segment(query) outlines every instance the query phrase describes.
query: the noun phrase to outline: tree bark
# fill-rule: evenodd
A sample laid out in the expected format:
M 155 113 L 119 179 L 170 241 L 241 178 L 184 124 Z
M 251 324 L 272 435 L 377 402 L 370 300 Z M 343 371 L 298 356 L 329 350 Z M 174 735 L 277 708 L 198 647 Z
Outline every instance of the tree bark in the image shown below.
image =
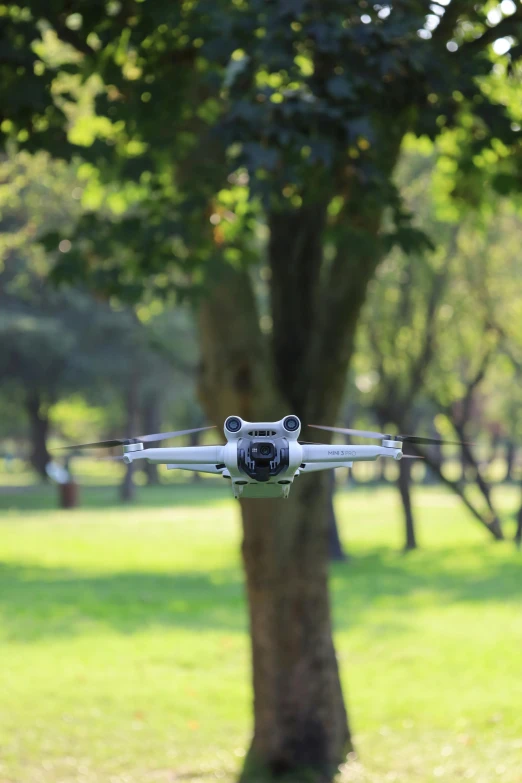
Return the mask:
M 198 446 L 201 440 L 199 432 L 195 432 L 189 436 L 189 440 L 190 446 Z M 202 480 L 202 475 L 195 470 L 192 474 L 192 483 L 199 484 Z
M 328 488 L 328 477 L 320 474 L 299 477 L 288 500 L 242 501 L 243 527 L 243 558 L 246 574 L 252 644 L 255 728 L 243 779 L 250 779 L 263 769 L 276 778 L 285 773 L 314 770 L 317 779 L 330 779 L 351 747 L 349 728 L 340 685 L 338 668 L 333 644 L 328 589 L 328 528 L 324 510 Z
M 517 526 L 514 538 L 516 544 L 519 549 L 522 545 L 522 502 L 518 510 L 517 519 Z
M 144 433 L 155 433 L 161 431 L 161 416 L 160 395 L 156 392 L 152 392 L 147 395 L 142 406 L 142 421 Z M 160 484 L 158 466 L 144 461 L 143 470 L 146 476 L 147 485 L 152 486 L 156 486 Z
M 404 516 L 405 528 L 405 538 L 404 551 L 410 551 L 417 548 L 416 532 L 411 497 L 411 460 L 402 459 L 399 463 L 399 469 L 398 486 L 401 498 Z
M 468 483 L 467 470 L 469 465 L 466 452 L 461 447 L 460 454 L 460 470 L 461 474 L 460 478 L 460 482 L 463 486 Z
M 431 451 L 435 460 L 440 467 L 442 472 L 444 469 L 444 463 L 445 459 L 443 450 L 440 444 L 433 444 L 431 447 Z M 437 476 L 435 472 L 427 466 L 426 467 L 422 483 L 426 486 L 437 484 Z M 432 438 L 440 438 L 440 434 L 435 427 L 432 427 Z
M 506 446 L 506 472 L 505 481 L 512 482 L 514 481 L 514 469 L 516 461 L 516 452 L 517 454 L 516 446 L 513 441 L 509 440 Z
M 329 560 L 336 562 L 343 562 L 347 560 L 342 544 L 339 533 L 334 503 L 334 498 L 336 486 L 335 473 L 334 469 L 327 472 L 328 480 L 328 488 L 326 502 L 327 505 L 326 514 L 328 525 L 328 536 Z
M 514 542 L 519 549 L 522 545 L 522 496 L 520 502 L 520 503 L 516 519 L 517 524 L 516 531 L 514 537 Z M 521 486 L 522 489 L 522 483 Z
M 486 502 L 488 508 L 491 514 L 490 526 L 498 532 L 500 538 L 503 538 L 501 523 L 492 499 L 490 486 L 483 476 L 479 465 L 475 458 L 469 445 L 465 442 L 465 434 L 464 429 L 455 423 L 455 428 L 459 436 L 463 442 L 461 448 L 463 456 L 473 470 L 475 481 Z
M 138 400 L 138 378 L 134 374 L 129 381 L 126 397 L 127 419 L 127 423 L 126 430 L 130 437 L 132 437 L 137 434 Z M 134 472 L 135 465 L 132 463 L 127 465 L 123 481 L 120 486 L 120 500 L 124 503 L 128 503 L 134 500 L 135 495 Z
M 40 395 L 36 391 L 30 393 L 26 399 L 26 409 L 28 416 L 30 428 L 31 448 L 30 463 L 42 480 L 47 481 L 48 479 L 46 467 L 51 460 L 47 447 L 47 441 L 49 430 L 49 420 L 47 414 L 43 412 L 43 408 Z

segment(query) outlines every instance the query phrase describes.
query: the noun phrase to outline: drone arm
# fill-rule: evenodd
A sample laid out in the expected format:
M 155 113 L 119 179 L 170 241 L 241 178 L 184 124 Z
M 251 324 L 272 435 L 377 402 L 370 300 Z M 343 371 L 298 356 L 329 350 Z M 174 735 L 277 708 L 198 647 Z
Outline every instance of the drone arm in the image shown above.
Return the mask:
M 299 473 L 308 473 L 315 472 L 343 467 L 351 467 L 353 463 L 351 461 L 342 463 L 334 462 L 308 462 L 304 463 L 299 469 Z
M 123 461 L 128 464 L 138 459 L 144 459 L 153 464 L 173 464 L 180 467 L 195 468 L 199 465 L 205 466 L 210 464 L 217 465 L 223 463 L 224 446 L 197 446 L 195 447 L 186 447 L 152 448 L 127 452 L 124 454 Z
M 303 452 L 302 461 L 304 465 L 328 464 L 332 468 L 335 463 L 338 467 L 347 466 L 350 462 L 363 461 L 373 461 L 380 457 L 391 457 L 395 459 L 400 459 L 402 455 L 401 449 L 396 448 L 368 445 L 358 446 L 348 445 L 344 446 L 320 444 L 303 444 Z
M 167 464 L 166 466 L 168 470 L 180 469 L 189 471 L 219 475 L 223 473 L 224 468 L 219 467 L 219 463 L 215 464 L 209 464 L 184 465 L 182 464 Z

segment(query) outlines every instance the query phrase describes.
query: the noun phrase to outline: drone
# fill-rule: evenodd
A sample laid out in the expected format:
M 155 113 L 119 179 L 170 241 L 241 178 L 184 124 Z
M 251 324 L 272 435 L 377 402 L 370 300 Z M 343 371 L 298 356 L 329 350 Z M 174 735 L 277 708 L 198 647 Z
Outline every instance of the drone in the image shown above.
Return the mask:
M 144 447 L 144 443 L 155 443 L 172 438 L 212 429 L 214 427 L 203 427 L 181 431 L 150 434 L 136 438 L 118 439 L 65 447 L 70 449 L 123 447 L 123 456 L 109 458 L 131 465 L 142 459 L 153 464 L 165 464 L 167 468 L 217 474 L 230 481 L 234 498 L 287 498 L 295 478 L 303 474 L 343 467 L 352 467 L 354 462 L 375 460 L 382 457 L 398 461 L 404 458 L 420 458 L 413 455 L 403 455 L 402 447 L 404 443 L 432 444 L 457 443 L 438 439 L 316 425 L 308 426 L 341 434 L 380 440 L 380 445 L 336 445 L 300 441 L 301 421 L 296 415 L 288 415 L 277 422 L 248 422 L 237 416 L 229 416 L 224 423 L 225 444 L 181 447 Z

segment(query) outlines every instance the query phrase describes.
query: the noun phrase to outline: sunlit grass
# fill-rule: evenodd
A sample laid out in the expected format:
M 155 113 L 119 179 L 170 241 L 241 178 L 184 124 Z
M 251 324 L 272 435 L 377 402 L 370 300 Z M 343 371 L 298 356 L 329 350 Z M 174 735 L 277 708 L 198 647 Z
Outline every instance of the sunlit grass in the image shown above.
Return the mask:
M 84 507 L 71 512 L 54 510 L 56 488 L 0 495 L 0 717 L 0 783 L 132 783 L 155 781 L 233 779 L 241 763 L 251 729 L 249 648 L 239 553 L 240 527 L 237 506 L 217 481 L 196 490 L 190 485 L 139 490 L 137 504 L 127 509 L 118 506 L 115 487 L 81 488 Z M 415 491 L 421 551 L 403 557 L 400 510 L 393 489 L 341 493 L 336 501 L 349 562 L 332 567 L 332 589 L 338 656 L 359 758 L 344 771 L 347 781 L 422 783 L 435 780 L 515 783 L 522 779 L 522 557 L 510 543 L 493 543 L 450 494 L 436 488 Z M 498 501 L 507 515 L 518 501 L 516 489 L 498 489 Z

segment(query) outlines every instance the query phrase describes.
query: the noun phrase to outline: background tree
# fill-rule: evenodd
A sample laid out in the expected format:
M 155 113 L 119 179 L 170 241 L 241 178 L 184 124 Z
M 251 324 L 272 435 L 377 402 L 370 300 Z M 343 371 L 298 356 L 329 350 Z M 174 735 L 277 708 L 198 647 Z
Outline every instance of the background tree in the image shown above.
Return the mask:
M 72 224 L 81 210 L 79 199 L 81 189 L 75 168 L 51 161 L 44 153 L 34 156 L 22 153 L 9 155 L 1 162 L 0 287 L 0 375 L 5 403 L 25 410 L 30 432 L 32 466 L 44 480 L 50 459 L 47 444 L 50 433 L 52 407 L 76 392 L 93 403 L 110 405 L 115 397 L 126 410 L 127 426 L 112 408 L 113 421 L 107 423 L 116 436 L 126 431 L 137 435 L 141 430 L 138 421 L 139 407 L 155 412 L 150 397 L 154 393 L 157 405 L 166 401 L 182 387 L 181 376 L 194 368 L 186 357 L 193 351 L 193 329 L 181 311 L 174 315 L 154 299 L 138 308 L 141 319 L 128 307 L 112 307 L 109 302 L 95 298 L 81 286 L 65 286 L 59 292 L 48 283 L 50 261 L 36 240 L 51 228 L 68 221 Z M 85 431 L 74 438 L 93 440 L 93 432 Z M 123 483 L 122 492 L 130 497 L 132 486 L 128 481 Z M 152 431 L 161 430 L 161 421 L 157 421 Z M 66 241 L 59 246 L 64 253 L 69 245 Z
M 435 416 L 448 420 L 453 428 L 452 436 L 467 442 L 480 437 L 479 449 L 483 452 L 486 445 L 481 432 L 500 426 L 477 407 L 481 386 L 490 375 L 499 380 L 499 366 L 494 361 L 498 345 L 492 329 L 492 306 L 487 306 L 485 298 L 491 279 L 507 279 L 511 263 L 510 237 L 518 232 L 516 212 L 503 221 L 500 217 L 505 211 L 512 212 L 512 204 L 495 200 L 485 203 L 479 216 L 470 215 L 468 208 L 453 216 L 459 223 L 441 219 L 445 199 L 428 145 L 424 155 L 419 154 L 419 145 L 414 145 L 404 157 L 398 173 L 398 181 L 407 204 L 416 204 L 417 214 L 440 243 L 437 252 L 418 257 L 395 253 L 386 260 L 372 284 L 359 335 L 358 353 L 355 366 L 362 383 L 366 379 L 363 397 L 373 410 L 381 429 L 392 425 L 402 431 L 416 431 L 421 426 L 428 435 Z M 491 529 L 496 538 L 502 533 L 488 482 L 473 448 L 465 444 L 463 448 L 467 477 L 480 491 L 487 509 L 481 510 L 466 488 L 466 480 L 450 480 L 443 469 L 441 455 L 434 449 L 423 450 L 433 471 L 460 495 L 476 518 Z M 399 476 L 406 526 L 406 549 L 416 545 L 408 477 L 410 465 L 405 463 Z M 502 311 L 518 298 L 519 291 L 496 284 L 496 308 Z M 490 382 L 488 392 L 498 399 L 501 390 L 493 390 Z M 444 169 L 444 157 L 438 165 Z M 506 231 L 498 231 L 503 222 Z

